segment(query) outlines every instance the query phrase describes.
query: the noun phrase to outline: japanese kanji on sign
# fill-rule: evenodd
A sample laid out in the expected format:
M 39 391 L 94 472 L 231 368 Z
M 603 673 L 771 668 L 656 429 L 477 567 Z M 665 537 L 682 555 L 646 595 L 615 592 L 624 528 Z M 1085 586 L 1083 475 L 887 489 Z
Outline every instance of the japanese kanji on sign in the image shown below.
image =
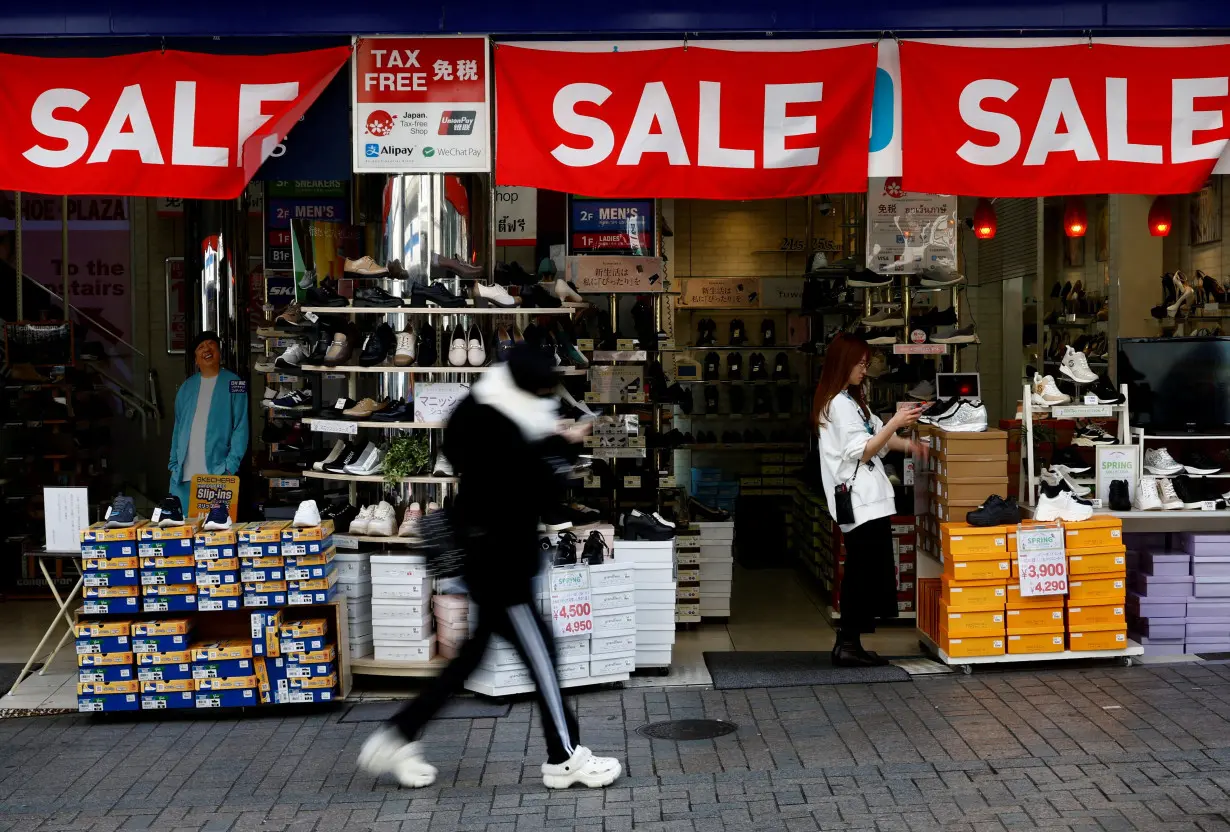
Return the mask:
M 421 37 L 357 38 L 353 58 L 353 168 L 355 172 L 487 172 L 491 170 L 488 45 L 486 37 Z

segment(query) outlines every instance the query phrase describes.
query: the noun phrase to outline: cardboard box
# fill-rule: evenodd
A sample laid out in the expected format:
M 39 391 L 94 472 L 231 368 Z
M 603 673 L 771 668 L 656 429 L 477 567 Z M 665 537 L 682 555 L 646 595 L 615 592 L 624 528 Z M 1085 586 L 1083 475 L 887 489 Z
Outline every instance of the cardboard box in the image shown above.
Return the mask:
M 119 652 L 117 653 L 86 653 L 77 655 L 77 661 L 78 667 L 99 667 L 123 665 L 133 666 L 135 655 L 131 652 Z
M 1069 580 L 1069 605 L 1089 606 L 1111 604 L 1124 605 L 1126 597 L 1126 578 L 1123 574 L 1105 575 L 1082 575 L 1079 580 Z
M 129 711 L 139 710 L 138 694 L 134 693 L 102 695 L 93 694 L 78 696 L 78 713 Z
M 1007 552 L 1007 534 L 1013 527 L 1004 526 L 984 527 L 970 526 L 964 523 L 943 523 L 940 527 L 941 548 L 945 555 L 960 556 L 965 559 L 1003 559 Z
M 279 638 L 279 650 L 282 655 L 287 656 L 298 654 L 317 653 L 329 646 L 327 636 L 315 636 L 296 639 L 285 637 Z M 426 633 L 418 636 L 415 640 L 420 640 L 431 635 L 429 626 Z
M 1065 548 L 1070 549 L 1103 549 L 1122 545 L 1122 520 L 1116 517 L 1101 515 L 1096 515 L 1088 520 L 1064 523 L 1065 535 Z
M 238 527 L 234 526 L 230 529 L 224 530 L 199 530 L 194 537 L 194 544 L 199 547 L 213 547 L 236 546 L 238 542 Z
M 144 541 L 193 540 L 198 529 L 194 524 L 190 523 L 175 526 L 156 526 L 151 524 L 143 525 L 139 530 L 137 540 Z
M 284 582 L 287 576 L 285 567 L 280 564 L 274 567 L 248 568 L 242 568 L 239 573 L 242 583 L 261 583 Z
M 116 586 L 112 587 L 104 586 L 85 586 L 82 591 L 84 599 L 135 598 L 141 595 L 141 587 L 134 585 L 127 586 Z
M 88 620 L 84 619 L 76 622 L 73 629 L 75 638 L 103 638 L 123 636 L 129 636 L 132 632 L 132 622 L 124 621 Z
M 197 679 L 211 679 L 250 676 L 254 674 L 254 659 L 230 659 L 209 662 L 197 661 L 192 662 L 192 678 Z
M 1006 636 L 1002 634 L 994 636 L 982 637 L 950 637 L 946 630 L 941 628 L 939 632 L 938 646 L 951 658 L 960 658 L 984 656 L 1004 655 Z
M 75 651 L 78 655 L 83 654 L 121 653 L 133 651 L 131 636 L 124 635 L 122 636 L 110 636 L 95 638 L 76 638 L 75 643 Z
M 78 696 L 94 694 L 101 695 L 139 693 L 139 682 L 134 679 L 125 681 L 113 682 L 78 682 Z
M 326 676 L 336 673 L 336 664 L 332 662 L 308 663 L 296 661 L 287 661 L 285 667 L 285 676 L 289 679 L 303 679 Z
M 284 657 L 288 664 L 309 664 L 330 663 L 336 661 L 336 649 L 332 644 L 317 652 L 295 654 Z
M 958 456 L 996 456 L 1007 453 L 1008 434 L 1001 430 L 989 429 L 982 432 L 949 432 L 938 430 L 931 434 L 931 446 L 934 452 L 945 457 Z
M 241 597 L 241 587 L 240 574 L 237 570 L 231 571 L 214 572 L 198 570 L 195 577 L 195 582 L 198 587 L 203 589 L 208 588 L 234 587 L 236 591 L 233 596 L 218 596 L 222 597 Z
M 80 556 L 86 560 L 119 560 L 138 557 L 136 540 L 126 540 L 95 543 L 83 543 L 80 548 Z
M 1007 452 L 995 454 L 983 455 L 948 455 L 936 453 L 930 457 L 931 470 L 934 474 L 952 479 L 974 479 L 1006 477 L 1007 471 Z
M 1065 629 L 1064 609 L 1062 603 L 1062 596 L 1051 596 L 1055 605 L 1050 607 L 1019 608 L 1007 610 L 1005 620 L 1007 634 L 1012 635 L 1063 633 Z
M 239 558 L 241 571 L 248 569 L 256 569 L 277 568 L 281 569 L 285 567 L 285 559 L 278 555 L 273 556 L 253 557 L 243 557 Z
M 338 579 L 337 571 L 331 571 L 322 577 L 296 580 L 292 579 L 287 581 L 289 593 L 300 592 L 313 592 L 320 591 L 327 592 L 337 585 Z M 301 568 L 287 570 L 288 574 L 293 573 L 301 574 L 308 570 Z
M 254 674 L 249 676 L 236 676 L 217 678 L 198 678 L 194 679 L 196 690 L 209 691 L 229 690 L 254 689 L 259 688 L 259 681 L 258 676 Z
M 284 594 L 288 588 L 286 581 L 274 581 L 270 582 L 256 582 L 243 584 L 243 592 L 245 595 L 252 594 L 257 595 L 283 593 Z
M 1067 610 L 1068 630 L 1082 632 L 1105 630 L 1126 630 L 1127 625 L 1124 604 L 1095 605 L 1079 605 L 1073 606 L 1069 603 Z
M 198 596 L 202 598 L 217 599 L 237 599 L 241 598 L 243 593 L 241 584 L 236 583 L 222 583 L 224 584 L 198 586 Z
M 172 569 L 142 569 L 140 573 L 140 582 L 142 586 L 150 587 L 155 586 L 195 586 L 196 569 L 194 565 L 186 568 L 181 567 Z M 173 594 L 196 594 L 181 591 Z
M 942 583 L 941 598 L 951 610 L 987 610 L 1004 609 L 1006 600 L 1006 583 L 1002 580 L 959 582 L 946 575 L 941 577 Z
M 194 578 L 190 578 L 188 582 L 183 583 L 160 585 L 145 585 L 141 587 L 141 594 L 147 598 L 154 596 L 164 597 L 169 596 L 196 596 L 198 589 L 194 582 Z
M 281 541 L 285 543 L 294 543 L 310 541 L 321 541 L 334 536 L 334 523 L 332 519 L 324 519 L 319 526 L 305 527 L 296 527 L 288 526 L 283 529 L 281 535 Z
M 337 597 L 338 591 L 337 586 L 327 590 L 289 590 L 286 596 L 288 606 L 305 606 L 320 605 L 328 603 Z
M 130 665 L 125 664 L 121 665 L 111 665 L 100 667 L 78 667 L 78 682 L 90 682 L 94 683 L 105 682 L 118 682 L 127 681 L 137 678 L 134 673 L 134 668 Z
M 315 689 L 305 690 L 288 690 L 283 693 L 277 694 L 275 700 L 280 704 L 304 704 L 329 702 L 334 701 L 337 694 L 332 690 Z
M 194 593 L 193 595 L 146 595 L 142 602 L 142 612 L 194 612 L 198 610 L 197 597 Z M 165 587 L 146 587 L 146 589 L 165 589 Z
M 104 557 L 87 557 L 83 559 L 83 570 L 87 573 L 102 571 L 136 569 L 140 567 L 140 557 L 133 556 L 112 558 Z
M 1110 552 L 1090 554 L 1083 554 L 1084 550 L 1073 550 L 1068 552 L 1068 571 L 1071 576 L 1094 574 L 1110 574 L 1119 573 L 1126 574 L 1126 550 L 1125 546 L 1119 546 L 1115 552 Z
M 1009 583 L 1006 607 L 1010 609 L 1050 608 L 1062 603 L 1064 595 L 1025 596 L 1021 596 L 1019 583 Z
M 115 587 L 138 586 L 140 582 L 140 571 L 136 569 L 109 569 L 86 572 L 83 576 L 83 586 L 88 587 Z
M 278 544 L 279 551 L 283 531 L 289 527 L 290 521 L 280 520 L 282 521 L 260 521 L 241 524 L 233 529 L 235 530 L 238 544 L 266 544 L 271 543 Z M 240 557 L 245 556 L 241 550 Z
M 1118 650 L 1127 647 L 1127 634 L 1125 630 L 1116 630 L 1076 631 L 1069 632 L 1069 649 L 1074 652 L 1087 651 Z
M 134 636 L 132 640 L 132 649 L 134 653 L 165 653 L 183 651 L 189 649 L 191 636 L 187 634 L 174 634 L 158 636 Z
M 282 621 L 278 631 L 280 637 L 287 638 L 299 638 L 328 635 L 329 629 L 329 623 L 327 618 L 314 618 L 312 619 L 296 619 Z
M 144 694 L 181 692 L 196 690 L 195 681 L 190 678 L 182 678 L 171 680 L 144 680 L 140 682 L 140 692 Z
M 153 681 L 192 681 L 192 667 L 189 662 L 143 666 L 137 668 L 137 679 L 142 682 Z
M 946 631 L 952 638 L 979 637 L 1003 635 L 1005 626 L 1005 610 L 973 611 L 952 611 L 941 598 L 940 603 L 940 615 L 941 629 Z
M 225 560 L 234 559 L 239 557 L 239 547 L 235 545 L 205 546 L 198 544 L 194 548 L 194 558 L 198 564 L 205 563 L 215 560 Z
M 251 659 L 254 655 L 252 643 L 245 639 L 227 639 L 214 642 L 193 644 L 190 649 L 193 661 L 215 661 L 247 658 Z
M 145 653 L 136 655 L 136 662 L 139 667 L 144 667 L 160 665 L 181 664 L 190 663 L 192 659 L 190 650 L 183 650 L 166 653 Z
M 181 569 L 185 568 L 192 569 L 196 567 L 196 561 L 193 555 L 157 555 L 153 556 L 144 556 L 139 558 L 141 569 Z
M 330 674 L 322 676 L 298 677 L 300 678 L 292 677 L 289 680 L 289 687 L 293 690 L 321 689 L 330 690 L 337 687 L 337 674 Z
M 151 558 L 185 556 L 192 557 L 194 552 L 192 541 L 187 539 L 170 539 L 166 540 L 139 541 L 137 552 L 141 558 Z
M 195 695 L 195 707 L 202 708 L 245 707 L 261 704 L 267 701 L 267 697 L 262 697 L 261 692 L 254 688 L 219 691 L 198 691 Z
M 287 602 L 287 594 L 284 592 L 262 593 L 251 593 L 245 592 L 242 598 L 244 608 L 262 608 L 286 606 Z
M 931 486 L 934 492 L 940 499 L 952 504 L 975 500 L 980 504 L 993 494 L 1003 494 L 1007 492 L 1008 479 L 1005 472 L 998 476 L 970 478 L 952 478 L 942 475 L 936 475 L 931 478 Z
M 1001 560 L 965 560 L 963 555 L 960 561 L 953 556 L 945 556 L 943 573 L 951 579 L 962 582 L 997 580 L 1007 580 L 1010 574 L 1010 561 L 1005 558 Z
M 1030 654 L 1063 652 L 1065 648 L 1065 637 L 1062 631 L 1056 633 L 1008 634 L 1007 639 L 1007 654 Z
M 333 562 L 335 557 L 335 549 L 331 547 L 322 552 L 298 554 L 284 554 L 284 562 L 287 568 L 300 568 L 327 565 Z
M 228 558 L 220 558 L 200 561 L 196 563 L 196 570 L 199 575 L 202 571 L 208 574 L 214 573 L 237 572 L 241 569 L 238 557 L 230 557 Z
M 133 542 L 137 540 L 138 534 L 147 521 L 139 519 L 133 526 L 125 528 L 107 528 L 105 521 L 100 521 L 89 526 L 80 533 L 80 539 L 83 544 L 91 544 L 125 542 Z M 135 554 L 135 550 L 128 553 Z
M 286 581 L 313 581 L 327 579 L 332 576 L 335 583 L 339 576 L 335 562 L 331 562 L 318 565 L 296 565 L 286 569 Z M 312 588 L 327 588 L 333 584 L 316 587 L 298 587 L 303 589 Z M 298 557 L 291 560 L 299 561 Z M 290 589 L 296 589 L 292 585 Z
M 280 655 L 278 631 L 282 622 L 282 610 L 270 612 L 254 612 L 249 614 L 250 629 L 254 656 L 264 656 L 272 658 Z
M 242 608 L 242 597 L 224 598 L 214 598 L 203 596 L 198 596 L 197 606 L 199 611 L 203 612 L 234 611 Z

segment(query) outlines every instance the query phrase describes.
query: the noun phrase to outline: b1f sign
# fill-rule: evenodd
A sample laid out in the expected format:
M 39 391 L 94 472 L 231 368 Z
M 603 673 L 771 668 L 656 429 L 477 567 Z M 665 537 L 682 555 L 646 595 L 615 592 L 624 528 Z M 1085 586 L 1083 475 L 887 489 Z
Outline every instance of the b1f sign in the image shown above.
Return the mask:
M 353 168 L 355 172 L 408 173 L 439 172 L 489 172 L 491 168 L 490 137 L 490 78 L 487 37 L 418 36 L 403 38 L 357 38 L 353 60 Z

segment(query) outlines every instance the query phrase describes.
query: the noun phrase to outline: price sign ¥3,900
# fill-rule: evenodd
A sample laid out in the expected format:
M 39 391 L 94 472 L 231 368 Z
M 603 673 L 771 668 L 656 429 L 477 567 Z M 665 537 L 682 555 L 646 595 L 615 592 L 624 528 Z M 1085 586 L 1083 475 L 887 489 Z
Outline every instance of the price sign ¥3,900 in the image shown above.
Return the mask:
M 1048 595 L 1065 595 L 1068 591 L 1068 576 L 1067 561 L 1064 545 L 1064 532 L 1061 526 L 1048 527 L 1018 528 L 1017 537 L 1019 582 L 1021 597 L 1030 597 Z

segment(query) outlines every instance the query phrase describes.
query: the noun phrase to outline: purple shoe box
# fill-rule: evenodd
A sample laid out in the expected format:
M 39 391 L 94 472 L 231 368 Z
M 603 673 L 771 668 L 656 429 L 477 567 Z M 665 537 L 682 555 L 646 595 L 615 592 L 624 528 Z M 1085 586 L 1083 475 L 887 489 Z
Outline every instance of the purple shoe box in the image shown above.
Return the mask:
M 1193 640 L 1230 640 L 1230 619 L 1188 618 L 1185 625 L 1185 638 Z
M 1176 640 L 1170 639 L 1156 639 L 1129 633 L 1129 638 L 1141 644 L 1143 649 L 1143 655 L 1150 656 L 1166 656 L 1183 655 L 1185 651 L 1185 642 L 1181 639 Z
M 1186 620 L 1182 618 L 1133 617 L 1133 616 L 1128 618 L 1128 626 L 1129 630 L 1156 641 L 1183 640 L 1187 635 Z M 1229 632 L 1226 637 L 1230 637 Z
M 1185 577 L 1191 575 L 1191 555 L 1181 552 L 1152 549 L 1143 552 L 1140 561 L 1140 571 L 1156 577 Z
M 1222 600 L 1210 599 L 1193 599 L 1186 601 L 1186 617 L 1191 620 L 1202 619 L 1209 619 L 1218 620 L 1230 618 L 1230 604 Z
M 1225 598 L 1230 599 L 1230 578 L 1203 577 L 1194 579 L 1193 595 L 1198 598 Z
M 1136 617 L 1182 619 L 1190 614 L 1190 602 L 1182 598 L 1166 598 L 1146 597 L 1134 591 L 1127 594 L 1127 606 L 1128 612 Z
M 1225 639 L 1197 640 L 1187 640 L 1185 643 L 1185 654 L 1215 653 L 1230 652 L 1230 638 Z
M 1133 589 L 1140 594 L 1152 598 L 1188 598 L 1193 596 L 1193 579 L 1189 574 L 1172 576 L 1158 576 L 1137 572 L 1132 576 L 1133 582 Z
M 1180 539 L 1181 548 L 1192 555 L 1201 556 L 1230 556 L 1230 534 L 1214 533 L 1184 533 Z
M 1230 579 L 1230 556 L 1192 556 L 1191 573 L 1195 578 L 1221 578 Z

